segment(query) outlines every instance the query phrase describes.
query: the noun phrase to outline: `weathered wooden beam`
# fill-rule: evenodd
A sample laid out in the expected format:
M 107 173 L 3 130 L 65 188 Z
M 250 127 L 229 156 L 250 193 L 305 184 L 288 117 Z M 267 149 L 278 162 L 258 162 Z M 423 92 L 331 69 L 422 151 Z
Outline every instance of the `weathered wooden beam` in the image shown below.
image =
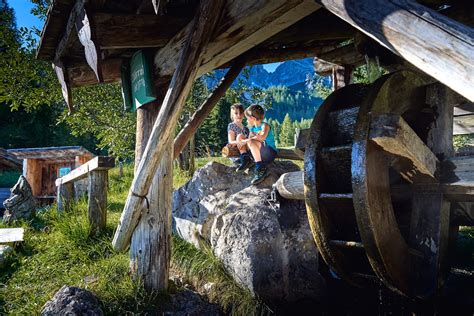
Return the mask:
M 115 49 L 134 48 L 157 47 L 162 47 L 189 22 L 189 19 L 179 18 L 168 16 L 159 16 L 152 14 L 126 14 L 94 13 L 91 18 L 95 27 L 97 44 L 102 49 Z
M 115 165 L 115 161 L 113 157 L 97 156 L 86 163 L 75 169 L 66 175 L 60 178 L 56 179 L 55 184 L 57 186 L 68 183 L 77 181 L 78 180 L 83 179 L 87 177 L 89 172 L 93 171 L 106 170 L 113 168 Z
M 204 53 L 202 63 L 198 69 L 197 77 L 223 65 L 291 25 L 320 8 L 314 1 L 304 0 L 276 0 L 271 2 L 262 0 L 247 2 L 233 0 L 227 2 L 222 20 Z M 158 77 L 171 76 L 176 66 L 179 54 L 186 38 L 193 30 L 193 25 L 190 23 L 175 36 L 171 39 L 169 43 L 156 54 L 154 60 L 155 67 Z
M 1 228 L 0 231 L 0 243 L 20 242 L 23 241 L 24 237 L 24 228 Z
M 370 140 L 382 148 L 385 152 L 389 153 L 395 157 L 403 158 L 403 162 L 393 166 L 408 181 L 413 182 L 414 178 L 421 176 L 435 180 L 435 175 L 439 161 L 433 153 L 421 140 L 400 115 L 392 114 L 382 114 L 372 118 L 371 128 L 369 136 Z
M 101 61 L 101 58 L 99 54 L 100 50 L 98 46 L 95 41 L 95 31 L 92 27 L 89 18 L 88 14 L 85 7 L 82 7 L 77 13 L 75 24 L 79 40 L 84 47 L 86 60 L 88 64 L 94 72 L 97 78 L 98 82 L 103 82 L 103 78 L 100 65 Z
M 149 190 L 153 178 L 164 155 L 164 151 L 169 149 L 166 145 L 172 141 L 173 132 L 187 96 L 196 77 L 202 58 L 202 53 L 208 44 L 225 4 L 221 0 L 201 1 L 197 14 L 192 23 L 186 43 L 182 50 L 178 64 L 158 117 L 155 122 L 148 142 L 132 183 L 123 212 L 112 243 L 114 249 L 122 251 L 128 248 L 131 236 L 138 222 L 142 203 Z
M 287 199 L 291 199 L 304 200 L 304 192 L 303 175 L 303 171 L 297 171 L 295 172 L 291 172 L 285 173 L 273 184 L 273 188 L 276 189 L 281 196 Z
M 235 79 L 240 73 L 245 64 L 245 58 L 240 58 L 235 61 L 233 65 L 222 79 L 216 88 L 196 111 L 191 118 L 175 138 L 174 143 L 174 149 L 173 158 L 176 159 L 198 128 L 209 114 L 234 81 Z
M 71 87 L 77 87 L 97 84 L 97 79 L 95 74 L 87 63 L 83 63 L 81 64 L 77 64 L 67 67 L 67 72 L 69 80 Z M 120 67 L 122 64 L 122 59 L 114 58 L 103 60 L 100 64 L 103 82 L 108 83 L 118 82 L 121 80 L 120 71 Z
M 58 212 L 67 211 L 71 210 L 71 206 L 74 200 L 75 196 L 74 187 L 74 183 L 70 182 L 72 183 L 67 183 L 58 185 L 57 188 L 57 208 Z
M 165 154 L 152 181 L 149 191 L 148 201 L 143 201 L 141 208 L 142 216 L 133 233 L 130 246 L 130 270 L 133 278 L 142 281 L 146 289 L 159 292 L 167 290 L 168 286 L 171 244 L 170 243 L 172 206 L 169 198 L 172 185 L 172 159 L 167 159 L 171 154 L 171 149 L 166 149 Z M 164 84 L 158 90 L 157 100 L 137 109 L 137 117 L 135 155 L 135 172 L 138 167 L 156 119 L 168 85 Z
M 411 0 L 368 0 L 354 1 L 332 0 L 318 0 L 324 7 L 377 41 L 396 54 L 401 56 L 421 70 L 470 100 L 474 102 L 474 63 L 474 33 L 473 29 L 442 15 Z
M 474 157 L 467 156 L 465 157 L 454 157 L 447 159 L 442 162 L 442 166 L 441 181 L 444 193 L 449 200 L 454 201 L 474 202 Z
M 107 204 L 108 176 L 108 170 L 99 170 L 95 169 L 95 170 L 89 172 L 88 175 L 89 180 L 88 185 L 88 218 L 90 225 L 90 235 L 94 236 L 98 234 L 104 230 L 106 226 Z
M 62 94 L 68 108 L 68 113 L 69 115 L 73 114 L 75 110 L 74 108 L 71 89 L 68 76 L 66 72 L 66 70 L 63 64 L 60 59 L 58 59 L 53 62 L 52 66 L 55 72 L 61 87 Z

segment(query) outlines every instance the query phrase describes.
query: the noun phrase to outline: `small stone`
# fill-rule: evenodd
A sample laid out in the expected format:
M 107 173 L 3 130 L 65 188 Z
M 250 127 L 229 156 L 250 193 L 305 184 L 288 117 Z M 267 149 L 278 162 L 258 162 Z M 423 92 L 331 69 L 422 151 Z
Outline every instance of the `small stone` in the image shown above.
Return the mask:
M 203 288 L 206 294 L 209 294 L 214 286 L 216 284 L 212 282 L 207 282 L 209 283 L 204 284 Z

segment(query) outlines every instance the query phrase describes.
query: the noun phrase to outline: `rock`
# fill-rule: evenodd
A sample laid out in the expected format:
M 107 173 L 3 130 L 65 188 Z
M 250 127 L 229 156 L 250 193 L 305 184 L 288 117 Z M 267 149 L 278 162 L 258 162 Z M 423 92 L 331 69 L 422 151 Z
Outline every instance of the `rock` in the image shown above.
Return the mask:
M 41 315 L 104 315 L 97 299 L 90 291 L 75 287 L 64 285 L 54 296 L 50 301 L 46 302 L 41 311 Z
M 9 246 L 5 245 L 0 245 L 0 269 L 4 268 L 8 256 L 13 252 L 13 248 Z
M 191 181 L 173 193 L 173 231 L 184 239 L 198 247 L 200 237 L 210 242 L 211 236 L 211 230 L 215 216 L 225 213 L 224 209 L 228 205 L 230 196 L 250 186 L 251 176 L 245 173 L 235 173 L 235 167 L 229 167 L 216 162 L 210 162 L 196 171 Z M 295 164 L 285 161 L 272 163 L 269 167 L 270 174 L 263 182 L 258 185 L 259 188 L 270 187 L 283 173 L 300 169 Z
M 20 176 L 19 180 L 11 190 L 11 195 L 8 199 L 3 202 L 5 208 L 5 212 L 3 216 L 3 221 L 6 223 L 22 218 L 29 218 L 34 215 L 35 211 L 36 203 L 32 193 L 31 187 L 24 176 Z
M 268 201 L 271 191 L 271 186 L 282 173 L 299 170 L 297 166 L 290 162 L 277 162 L 270 166 L 271 174 L 260 186 L 250 186 L 250 176 L 243 174 L 235 174 L 234 168 L 211 162 L 197 172 L 192 180 L 174 193 L 173 217 L 175 231 L 187 241 L 199 246 L 199 240 L 204 240 L 210 244 L 215 254 L 219 258 L 236 281 L 269 304 L 286 302 L 290 303 L 305 300 L 318 300 L 325 294 L 325 283 L 318 271 L 318 252 L 311 233 L 304 203 L 300 201 L 284 200 L 276 204 Z
M 203 299 L 195 292 L 188 289 L 184 289 L 171 297 L 172 310 L 164 313 L 165 316 L 199 316 L 203 315 L 210 316 L 217 316 L 221 315 L 220 311 L 218 306 L 210 303 Z

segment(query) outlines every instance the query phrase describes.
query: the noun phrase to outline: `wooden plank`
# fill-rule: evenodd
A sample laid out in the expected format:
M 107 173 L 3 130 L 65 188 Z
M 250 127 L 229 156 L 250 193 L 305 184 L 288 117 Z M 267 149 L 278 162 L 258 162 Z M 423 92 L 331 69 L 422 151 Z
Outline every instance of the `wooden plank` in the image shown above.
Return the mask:
M 474 57 L 474 33 L 473 29 L 440 14 L 411 0 L 366 0 L 354 1 L 332 0 L 318 0 L 325 8 L 360 30 L 396 54 L 402 57 L 424 72 L 441 82 L 468 99 L 474 102 L 474 65 L 472 61 Z
M 89 172 L 93 171 L 102 170 L 107 170 L 113 168 L 115 165 L 115 159 L 112 157 L 101 156 L 97 156 L 86 163 L 75 169 L 66 175 L 55 180 L 56 186 L 67 183 L 76 181 L 87 177 Z
M 103 82 L 102 68 L 100 65 L 101 61 L 100 50 L 95 40 L 95 35 L 94 31 L 91 26 L 89 19 L 89 15 L 84 6 L 81 7 L 76 13 L 75 19 L 76 17 L 75 23 L 78 37 L 80 42 L 84 47 L 84 51 L 87 63 L 91 67 L 95 74 L 99 83 Z
M 69 78 L 66 72 L 66 69 L 63 64 L 61 60 L 62 59 L 56 59 L 52 64 L 52 66 L 55 72 L 61 87 L 62 94 L 68 108 L 68 114 L 70 115 L 74 113 L 74 108 L 71 89 L 69 81 Z
M 22 228 L 0 228 L 0 243 L 4 243 L 17 242 L 23 241 L 24 237 L 24 229 Z
M 196 77 L 202 58 L 202 54 L 210 39 L 224 5 L 222 1 L 216 0 L 200 2 L 198 13 L 192 22 L 191 29 L 186 44 L 182 50 L 179 62 L 159 114 L 156 120 L 142 158 L 138 167 L 127 198 L 123 212 L 112 242 L 114 249 L 122 251 L 128 248 L 133 231 L 139 221 L 141 206 L 144 198 L 148 193 L 151 183 L 166 149 L 166 145 L 172 141 L 173 133 L 186 98 Z
M 271 2 L 262 0 L 252 1 L 240 1 L 235 0 L 227 2 L 223 18 L 216 31 L 217 35 L 210 42 L 204 53 L 203 60 L 196 75 L 199 76 L 213 70 L 235 58 L 308 15 L 320 8 L 315 2 L 306 0 L 276 0 Z M 170 42 L 155 55 L 155 69 L 158 77 L 168 76 L 172 75 L 176 66 L 180 52 L 186 38 L 194 29 L 191 23 L 170 40 Z
M 170 16 L 158 16 L 154 14 L 139 14 L 97 13 L 93 13 L 91 17 L 96 31 L 96 39 L 97 43 L 101 49 L 119 49 L 134 48 L 157 47 L 162 47 L 190 21 L 188 19 Z
M 410 127 L 400 115 L 394 114 L 384 114 L 376 116 L 372 119 L 369 139 L 379 146 L 386 152 L 396 157 L 405 158 L 407 163 L 399 163 L 394 166 L 406 180 L 413 182 L 416 176 L 422 175 L 435 180 L 435 173 L 439 162 L 436 157 Z
M 442 162 L 442 167 L 441 180 L 444 194 L 448 200 L 455 201 L 474 202 L 474 157 L 470 156 L 464 157 L 453 157 Z
M 175 138 L 174 143 L 174 152 L 173 156 L 175 160 L 195 133 L 198 128 L 207 117 L 214 107 L 234 81 L 235 79 L 240 73 L 245 64 L 245 58 L 241 58 L 236 60 L 233 65 L 222 79 L 215 89 L 197 110 Z
M 456 135 L 473 134 L 474 132 L 474 114 L 470 115 L 456 116 L 453 119 L 453 134 Z

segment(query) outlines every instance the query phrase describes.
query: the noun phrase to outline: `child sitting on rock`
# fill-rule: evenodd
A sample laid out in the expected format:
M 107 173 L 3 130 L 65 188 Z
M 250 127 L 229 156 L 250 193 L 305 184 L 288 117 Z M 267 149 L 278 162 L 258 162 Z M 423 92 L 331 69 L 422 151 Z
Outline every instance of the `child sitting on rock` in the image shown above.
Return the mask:
M 249 129 L 243 125 L 244 113 L 244 108 L 241 104 L 237 103 L 232 105 L 230 111 L 230 115 L 232 122 L 228 124 L 227 130 L 228 134 L 228 146 L 237 147 L 240 153 L 246 153 L 247 149 L 245 145 L 239 143 L 237 139 L 241 134 L 241 138 L 249 138 Z
M 263 181 L 268 174 L 266 166 L 276 158 L 277 152 L 273 131 L 268 123 L 264 122 L 264 109 L 258 105 L 252 105 L 245 110 L 245 114 L 250 128 L 250 136 L 247 138 L 240 134 L 237 138 L 238 143 L 245 146 L 241 147 L 246 150 L 241 150 L 240 164 L 236 170 L 241 171 L 245 170 L 251 166 L 252 161 L 247 151 L 250 151 L 255 162 L 255 167 L 254 176 L 251 183 L 255 185 Z

